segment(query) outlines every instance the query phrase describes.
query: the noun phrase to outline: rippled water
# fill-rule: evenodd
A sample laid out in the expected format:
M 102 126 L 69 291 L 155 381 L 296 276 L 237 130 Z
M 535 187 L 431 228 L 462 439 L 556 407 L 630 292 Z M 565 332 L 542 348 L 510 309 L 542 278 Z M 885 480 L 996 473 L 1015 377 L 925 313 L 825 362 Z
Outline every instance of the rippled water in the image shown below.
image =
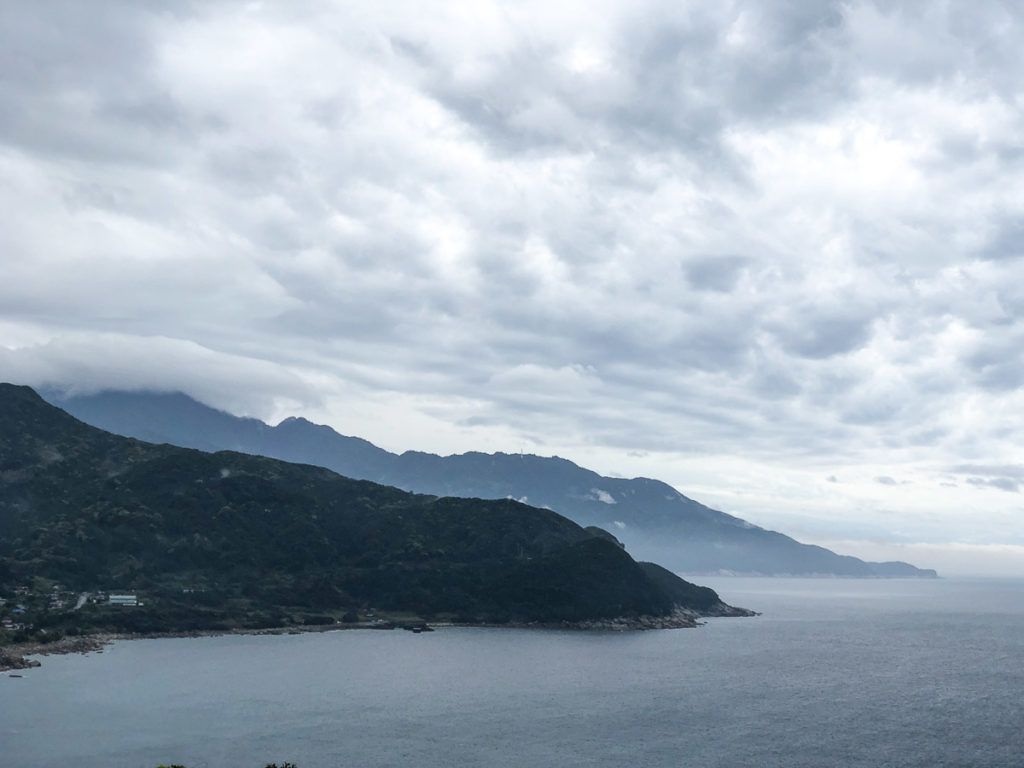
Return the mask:
M 429 633 L 347 631 L 309 635 L 126 641 L 89 656 L 46 657 L 42 668 L 0 677 L 0 763 L 11 768 L 89 766 L 152 768 L 160 763 L 252 768 L 287 759 L 304 768 L 343 766 L 622 766 L 1021 766 L 1024 762 L 1024 582 L 784 580 L 722 579 L 711 583 L 729 602 L 765 612 L 756 619 L 718 619 L 699 629 L 616 634 L 456 628 Z

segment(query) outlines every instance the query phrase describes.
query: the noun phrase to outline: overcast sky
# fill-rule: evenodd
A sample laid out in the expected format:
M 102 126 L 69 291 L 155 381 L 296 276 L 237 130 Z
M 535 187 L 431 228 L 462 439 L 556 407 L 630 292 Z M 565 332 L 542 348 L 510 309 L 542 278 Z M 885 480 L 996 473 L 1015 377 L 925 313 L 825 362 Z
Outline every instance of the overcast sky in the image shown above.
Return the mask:
M 271 421 L 298 414 L 396 450 L 529 452 L 561 455 L 607 474 L 657 476 L 700 501 L 799 538 L 870 558 L 898 558 L 949 572 L 1024 573 L 1024 10 L 1017 2 L 617 2 L 186 2 L 3 0 L 0 14 L 0 379 L 39 386 L 180 389 L 217 407 Z

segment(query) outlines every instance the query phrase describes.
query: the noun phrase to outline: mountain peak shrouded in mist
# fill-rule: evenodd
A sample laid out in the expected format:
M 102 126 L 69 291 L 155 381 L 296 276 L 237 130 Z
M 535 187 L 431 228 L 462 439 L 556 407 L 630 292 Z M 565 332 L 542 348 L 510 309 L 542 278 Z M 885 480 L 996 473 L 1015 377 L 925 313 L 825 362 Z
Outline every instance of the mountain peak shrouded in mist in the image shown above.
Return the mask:
M 562 458 L 520 454 L 471 452 L 444 457 L 418 451 L 393 454 L 362 439 L 338 434 L 332 428 L 291 417 L 273 428 L 254 419 L 241 419 L 181 396 L 142 392 L 107 392 L 96 395 L 69 397 L 50 394 L 52 401 L 84 421 L 120 434 L 190 447 L 214 449 L 223 448 L 327 467 L 341 474 L 431 495 L 519 500 L 530 505 L 549 508 L 584 525 L 595 525 L 613 532 L 635 557 L 655 561 L 683 573 L 726 573 L 868 577 L 933 577 L 936 572 L 899 562 L 871 563 L 800 542 L 698 503 L 661 481 L 648 478 L 607 478 Z

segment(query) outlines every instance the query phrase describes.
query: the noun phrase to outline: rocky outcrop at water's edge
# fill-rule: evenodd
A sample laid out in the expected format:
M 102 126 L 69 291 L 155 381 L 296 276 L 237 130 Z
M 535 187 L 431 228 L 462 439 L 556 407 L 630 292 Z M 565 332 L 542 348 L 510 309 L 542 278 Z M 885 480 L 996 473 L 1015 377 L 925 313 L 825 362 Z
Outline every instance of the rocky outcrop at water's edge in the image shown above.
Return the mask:
M 734 617 L 749 617 L 760 616 L 758 612 L 732 606 L 720 602 L 710 608 L 698 611 L 677 606 L 671 613 L 662 616 L 646 615 L 634 617 L 622 617 L 553 623 L 534 622 L 511 625 L 490 625 L 494 626 L 513 626 L 523 628 L 559 629 L 593 631 L 636 631 L 660 629 L 693 628 L 701 625 L 704 618 Z
M 4 671 L 40 667 L 42 663 L 37 660 L 28 658 L 29 655 L 43 655 L 97 652 L 114 639 L 114 635 L 104 634 L 96 634 L 73 637 L 68 637 L 49 643 L 24 643 L 0 649 L 0 672 Z
M 0 671 L 17 670 L 40 666 L 40 662 L 33 660 L 21 655 L 12 653 L 8 650 L 4 649 L 0 649 Z

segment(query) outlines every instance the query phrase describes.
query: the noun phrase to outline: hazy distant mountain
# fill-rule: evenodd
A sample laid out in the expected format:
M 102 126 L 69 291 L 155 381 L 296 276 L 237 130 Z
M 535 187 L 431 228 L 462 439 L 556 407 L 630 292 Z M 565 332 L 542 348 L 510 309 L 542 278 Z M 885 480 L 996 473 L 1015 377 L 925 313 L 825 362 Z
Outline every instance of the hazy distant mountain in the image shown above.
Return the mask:
M 65 397 L 53 392 L 46 397 L 85 422 L 119 434 L 206 450 L 227 449 L 326 467 L 349 477 L 365 479 L 419 493 L 496 499 L 510 497 L 535 506 L 548 507 L 584 525 L 597 525 L 613 532 L 636 557 L 656 561 L 683 573 L 732 573 L 779 575 L 828 575 L 858 577 L 935 577 L 935 572 L 900 562 L 872 563 L 799 542 L 698 503 L 663 482 L 646 478 L 624 479 L 604 477 L 564 459 L 530 455 L 469 453 L 444 457 L 412 451 L 397 455 L 383 450 L 362 439 L 340 435 L 331 428 L 292 417 L 275 426 L 214 410 L 182 394 L 106 392 L 89 396 Z
M 166 631 L 200 627 L 267 626 L 311 612 L 329 618 L 371 607 L 423 616 L 444 615 L 468 621 L 573 621 L 642 616 L 669 616 L 677 606 L 703 613 L 741 613 L 721 604 L 713 590 L 688 583 L 649 564 L 639 565 L 607 535 L 588 531 L 557 513 L 508 500 L 439 498 L 343 477 L 326 469 L 233 452 L 211 453 L 125 438 L 87 425 L 45 402 L 29 388 L 0 383 L 0 584 L 60 582 L 74 590 L 129 589 L 145 592 L 147 606 L 129 612 L 40 614 L 37 620 L 70 621 L 69 629 L 131 620 L 131 629 Z

